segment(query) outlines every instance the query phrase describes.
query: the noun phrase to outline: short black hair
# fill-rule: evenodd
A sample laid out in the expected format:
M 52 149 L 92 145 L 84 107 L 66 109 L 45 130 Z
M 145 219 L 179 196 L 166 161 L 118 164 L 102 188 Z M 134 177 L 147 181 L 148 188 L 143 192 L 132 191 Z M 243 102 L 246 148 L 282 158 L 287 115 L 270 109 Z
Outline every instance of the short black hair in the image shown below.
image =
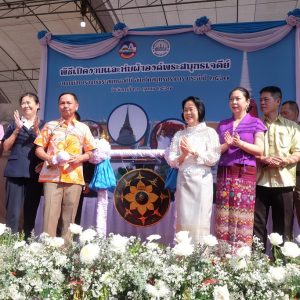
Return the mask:
M 260 90 L 260 94 L 264 93 L 262 92 L 267 92 L 271 93 L 272 97 L 275 98 L 280 98 L 281 101 L 282 97 L 282 92 L 280 88 L 276 86 L 267 86 L 265 87 Z
M 22 94 L 19 99 L 19 103 L 21 104 L 24 97 L 29 96 L 27 97 L 33 98 L 36 104 L 39 104 L 40 102 L 38 97 L 35 93 L 29 92 L 25 92 L 27 93 Z
M 197 97 L 193 96 L 190 96 L 188 97 L 182 101 L 182 110 L 184 110 L 184 108 L 185 104 L 189 101 L 192 101 L 195 105 L 197 109 L 198 113 L 198 121 L 201 122 L 204 120 L 205 116 L 205 107 L 203 102 Z M 182 115 L 182 119 L 185 121 L 183 112 Z
M 62 93 L 58 96 L 58 102 L 59 102 L 61 97 L 65 95 L 69 95 L 73 96 L 74 99 L 78 104 L 79 102 L 76 94 L 71 92 L 64 92 Z
M 295 112 L 297 112 L 297 115 L 299 115 L 299 107 L 297 103 L 298 102 L 296 102 L 292 100 L 289 100 L 285 101 L 283 104 L 282 102 L 282 106 L 286 105 L 287 104 L 289 105 L 291 109 Z

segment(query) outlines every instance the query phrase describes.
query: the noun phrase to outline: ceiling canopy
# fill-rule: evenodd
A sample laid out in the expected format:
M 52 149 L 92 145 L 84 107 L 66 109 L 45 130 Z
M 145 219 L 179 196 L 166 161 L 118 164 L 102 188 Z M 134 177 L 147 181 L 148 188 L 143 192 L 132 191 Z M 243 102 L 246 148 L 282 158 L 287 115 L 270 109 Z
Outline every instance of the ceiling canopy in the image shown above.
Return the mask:
M 37 37 L 39 31 L 45 30 L 55 34 L 77 34 L 110 32 L 116 23 L 123 22 L 130 28 L 137 28 L 185 24 L 192 25 L 197 18 L 207 16 L 212 24 L 262 21 L 283 20 L 289 11 L 299 7 L 299 0 L 204 0 L 200 1 L 194 0 L 93 0 L 65 0 L 29 0 L 25 1 L 11 0 L 0 0 L 0 107 L 10 106 L 10 109 L 5 109 L 1 116 L 2 122 L 11 119 L 11 110 L 18 108 L 18 99 L 21 94 L 28 91 L 37 92 L 41 49 Z M 84 20 L 87 27 L 81 27 L 79 23 Z

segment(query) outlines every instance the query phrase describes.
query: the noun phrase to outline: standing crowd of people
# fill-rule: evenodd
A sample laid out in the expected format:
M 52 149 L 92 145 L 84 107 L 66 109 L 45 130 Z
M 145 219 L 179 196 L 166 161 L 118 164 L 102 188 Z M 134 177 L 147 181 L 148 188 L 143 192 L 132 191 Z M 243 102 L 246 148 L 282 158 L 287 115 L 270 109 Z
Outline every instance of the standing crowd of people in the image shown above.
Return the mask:
M 10 152 L 4 174 L 6 178 L 6 224 L 15 233 L 19 231 L 22 217 L 23 217 L 23 227 L 25 238 L 29 238 L 34 227 L 36 215 L 41 196 L 43 191 L 45 202 L 43 216 L 43 231 L 52 236 L 56 236 L 58 232 L 68 241 L 70 235 L 69 224 L 74 223 L 82 188 L 85 183 L 83 175 L 83 162 L 88 161 L 95 147 L 95 141 L 88 126 L 77 120 L 76 114 L 79 107 L 79 103 L 76 95 L 72 93 L 63 93 L 58 97 L 59 119 L 45 123 L 39 120 L 37 113 L 40 104 L 36 94 L 27 93 L 21 96 L 20 101 L 22 116 L 20 116 L 18 111 L 14 111 L 14 120 L 8 127 L 3 136 L 3 149 Z
M 171 147 L 166 158 L 171 167 L 178 169 L 178 173 L 175 197 L 176 203 L 176 231 L 189 231 L 194 243 L 202 243 L 204 236 L 211 234 L 211 219 L 213 204 L 213 179 L 211 167 L 218 164 L 216 191 L 216 215 L 214 232 L 219 242 L 223 242 L 235 249 L 243 245 L 252 245 L 254 233 L 266 246 L 267 236 L 267 222 L 270 208 L 272 208 L 273 231 L 282 235 L 284 241 L 293 239 L 293 219 L 294 205 L 300 222 L 300 170 L 295 170 L 300 157 L 300 134 L 298 122 L 299 109 L 296 102 L 288 101 L 282 104 L 282 94 L 280 88 L 275 86 L 266 86 L 260 92 L 260 107 L 262 114 L 262 119 L 250 115 L 251 103 L 249 91 L 242 87 L 238 87 L 229 92 L 229 106 L 232 116 L 219 122 L 217 130 L 207 126 L 205 122 L 205 107 L 203 102 L 193 95 L 182 101 L 182 118 L 186 124 L 185 129 L 177 132 L 171 141 L 165 137 L 164 129 L 160 128 L 157 134 L 158 142 Z M 5 132 L 0 128 L 1 150 L 10 151 L 4 174 L 6 178 L 6 223 L 14 233 L 19 231 L 22 215 L 24 220 L 23 229 L 27 240 L 33 229 L 38 206 L 43 190 L 45 202 L 43 216 L 43 231 L 54 237 L 59 233 L 66 240 L 70 238 L 69 225 L 74 223 L 82 190 L 85 183 L 83 172 L 83 163 L 89 160 L 96 146 L 95 140 L 88 126 L 78 120 L 76 116 L 79 104 L 76 94 L 66 92 L 58 96 L 59 119 L 45 123 L 38 118 L 40 104 L 36 94 L 28 93 L 21 96 L 20 103 L 21 115 L 15 110 L 14 119 Z
M 284 102 L 281 107 L 282 95 L 281 89 L 276 86 L 267 86 L 260 90 L 260 108 L 263 115 L 261 119 L 250 115 L 251 103 L 249 92 L 243 87 L 234 88 L 229 94 L 229 107 L 232 114 L 231 118 L 220 121 L 217 130 L 206 127 L 204 120 L 205 110 L 204 103 L 194 96 L 189 97 L 182 102 L 183 118 L 187 125 L 185 130 L 176 133 L 171 144 L 168 159 L 171 166 L 178 169 L 178 174 L 175 197 L 177 206 L 176 231 L 184 230 L 189 231 L 194 243 L 200 242 L 213 231 L 220 243 L 224 243 L 230 246 L 233 251 L 244 245 L 252 246 L 253 240 L 253 235 L 257 236 L 266 248 L 267 236 L 267 224 L 270 208 L 272 208 L 273 231 L 283 236 L 283 241 L 293 240 L 293 224 L 294 202 L 297 210 L 299 225 L 300 188 L 296 186 L 296 167 L 300 157 L 300 134 L 298 122 L 298 107 L 295 101 Z M 216 215 L 214 228 L 211 228 L 211 217 L 213 202 L 213 185 L 211 167 L 218 162 L 218 168 L 216 190 Z

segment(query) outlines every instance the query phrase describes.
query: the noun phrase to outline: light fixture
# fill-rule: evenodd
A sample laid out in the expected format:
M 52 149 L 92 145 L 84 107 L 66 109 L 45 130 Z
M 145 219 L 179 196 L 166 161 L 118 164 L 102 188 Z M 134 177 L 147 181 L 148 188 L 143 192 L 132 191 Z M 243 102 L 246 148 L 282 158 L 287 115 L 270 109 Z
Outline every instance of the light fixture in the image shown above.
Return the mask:
M 84 21 L 84 17 L 82 17 L 82 19 L 80 23 L 80 27 L 85 28 L 86 26 L 86 22 Z
M 81 1 L 80 11 L 82 18 L 80 24 L 81 27 L 84 28 L 86 27 L 86 22 L 84 20 L 85 15 L 86 17 L 87 9 L 87 4 L 86 0 L 81 0 L 80 3 Z

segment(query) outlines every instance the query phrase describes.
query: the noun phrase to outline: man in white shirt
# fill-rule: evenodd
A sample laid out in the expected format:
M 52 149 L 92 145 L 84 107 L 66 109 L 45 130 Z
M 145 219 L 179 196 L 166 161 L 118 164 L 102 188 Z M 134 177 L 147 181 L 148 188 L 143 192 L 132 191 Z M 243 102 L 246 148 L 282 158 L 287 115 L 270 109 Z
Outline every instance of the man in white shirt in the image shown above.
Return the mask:
M 157 149 L 165 149 L 169 147 L 170 145 L 170 139 L 166 134 L 166 133 L 165 129 L 162 128 L 162 124 L 161 123 L 158 129 L 156 134 L 157 144 Z

